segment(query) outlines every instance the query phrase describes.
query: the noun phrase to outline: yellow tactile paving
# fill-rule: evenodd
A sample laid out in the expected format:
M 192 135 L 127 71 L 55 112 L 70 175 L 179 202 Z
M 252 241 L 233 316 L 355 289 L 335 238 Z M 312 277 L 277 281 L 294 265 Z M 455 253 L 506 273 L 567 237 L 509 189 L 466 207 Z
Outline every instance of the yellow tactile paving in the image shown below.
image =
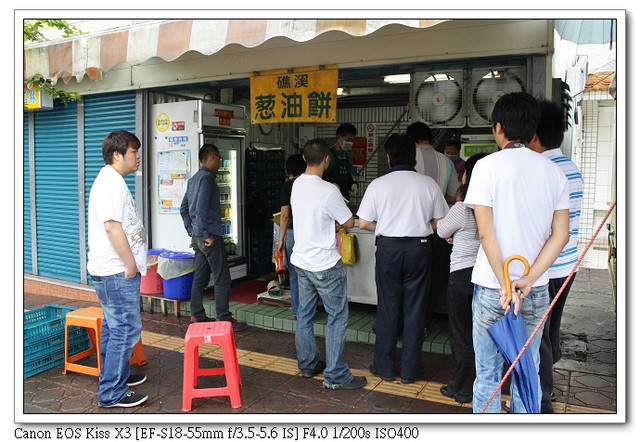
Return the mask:
M 278 358 L 271 362 L 266 368 L 267 370 L 274 371 L 280 373 L 292 375 L 296 375 L 300 372 L 298 368 L 297 361 L 292 359 L 284 358 Z
M 398 378 L 392 382 L 383 381 L 373 376 L 367 370 L 352 369 L 354 376 L 367 376 L 368 384 L 363 388 L 387 394 L 411 398 L 449 405 L 471 408 L 472 404 L 460 404 L 452 399 L 444 397 L 439 391 L 441 384 L 423 381 L 419 381 L 412 384 L 402 384 Z M 275 356 L 263 353 L 238 349 L 238 361 L 240 365 L 294 376 L 300 373 L 295 359 Z M 184 339 L 150 332 L 142 331 L 142 338 L 144 345 L 182 352 L 184 345 Z M 555 402 L 553 406 L 556 413 L 615 413 L 610 411 Z M 217 360 L 222 360 L 222 353 L 220 347 L 216 345 L 200 346 L 200 356 Z M 509 396 L 503 395 L 503 400 L 508 400 Z M 319 375 L 314 378 L 319 380 L 323 377 Z
M 254 368 L 260 369 L 264 369 L 268 366 L 273 364 L 273 363 L 276 358 L 270 355 L 254 352 L 248 352 L 250 353 L 242 354 L 238 353 L 238 360 L 240 365 L 248 366 Z M 276 369 L 271 371 L 277 371 Z

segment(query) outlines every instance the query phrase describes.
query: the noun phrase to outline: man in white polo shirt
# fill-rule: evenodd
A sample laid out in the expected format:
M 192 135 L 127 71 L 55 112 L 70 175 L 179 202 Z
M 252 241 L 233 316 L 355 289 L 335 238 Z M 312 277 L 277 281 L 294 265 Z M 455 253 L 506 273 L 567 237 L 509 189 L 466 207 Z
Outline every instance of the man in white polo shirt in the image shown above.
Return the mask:
M 357 213 L 360 228 L 374 231 L 376 236 L 376 259 L 377 313 L 373 328 L 376 336 L 373 364 L 370 368 L 371 373 L 387 381 L 395 380 L 396 351 L 399 323 L 404 318 L 402 334 L 403 338 L 401 376 L 401 383 L 412 383 L 424 377 L 424 370 L 421 366 L 421 357 L 424 334 L 425 313 L 430 284 L 432 252 L 429 237 L 433 232 L 432 223 L 445 216 L 449 208 L 438 185 L 431 177 L 417 173 L 415 169 L 416 145 L 409 136 L 393 134 L 389 137 L 384 147 L 391 172 L 372 181 L 366 190 Z

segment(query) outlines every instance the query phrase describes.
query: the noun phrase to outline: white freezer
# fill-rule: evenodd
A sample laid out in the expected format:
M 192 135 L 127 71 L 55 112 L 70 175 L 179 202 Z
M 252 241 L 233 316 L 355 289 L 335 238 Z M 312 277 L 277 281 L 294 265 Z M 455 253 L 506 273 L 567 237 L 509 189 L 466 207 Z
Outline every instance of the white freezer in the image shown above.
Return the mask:
M 244 228 L 244 157 L 245 137 L 244 124 L 245 118 L 244 107 L 201 102 L 201 99 L 169 103 L 151 105 L 150 122 L 149 182 L 150 186 L 150 223 L 151 247 L 176 251 L 190 251 L 190 239 L 186 232 L 179 211 L 188 180 L 197 172 L 200 166 L 198 156 L 199 149 L 205 143 L 215 144 L 220 150 L 222 157 L 221 167 L 216 175 L 221 197 L 221 211 L 224 236 L 233 280 L 247 275 L 246 256 L 246 242 Z

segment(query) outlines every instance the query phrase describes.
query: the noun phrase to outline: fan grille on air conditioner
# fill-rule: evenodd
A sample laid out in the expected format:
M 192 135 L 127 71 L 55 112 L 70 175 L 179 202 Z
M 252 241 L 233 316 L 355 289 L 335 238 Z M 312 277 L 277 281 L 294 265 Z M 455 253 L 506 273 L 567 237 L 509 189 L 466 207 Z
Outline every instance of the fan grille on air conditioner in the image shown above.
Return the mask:
M 474 69 L 471 74 L 471 94 L 469 114 L 469 126 L 475 127 L 491 125 L 491 114 L 494 106 L 500 97 L 508 93 L 525 91 L 525 79 L 526 71 L 524 67 L 518 67 L 514 68 Z
M 422 121 L 432 127 L 464 127 L 465 119 L 463 103 L 464 98 L 463 89 L 463 71 L 459 70 L 445 73 L 430 73 L 422 72 L 412 73 L 411 79 L 410 116 L 413 121 Z

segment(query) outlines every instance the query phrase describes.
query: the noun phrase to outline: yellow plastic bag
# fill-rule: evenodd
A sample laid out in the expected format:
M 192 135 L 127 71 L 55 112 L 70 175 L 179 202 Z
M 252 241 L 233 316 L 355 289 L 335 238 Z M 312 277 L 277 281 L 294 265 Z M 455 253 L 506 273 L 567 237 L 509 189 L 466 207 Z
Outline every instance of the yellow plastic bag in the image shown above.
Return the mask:
M 339 249 L 343 263 L 347 265 L 353 264 L 357 262 L 357 242 L 355 234 L 347 233 L 345 229 L 341 228 L 338 233 L 340 238 L 339 243 L 340 244 Z

